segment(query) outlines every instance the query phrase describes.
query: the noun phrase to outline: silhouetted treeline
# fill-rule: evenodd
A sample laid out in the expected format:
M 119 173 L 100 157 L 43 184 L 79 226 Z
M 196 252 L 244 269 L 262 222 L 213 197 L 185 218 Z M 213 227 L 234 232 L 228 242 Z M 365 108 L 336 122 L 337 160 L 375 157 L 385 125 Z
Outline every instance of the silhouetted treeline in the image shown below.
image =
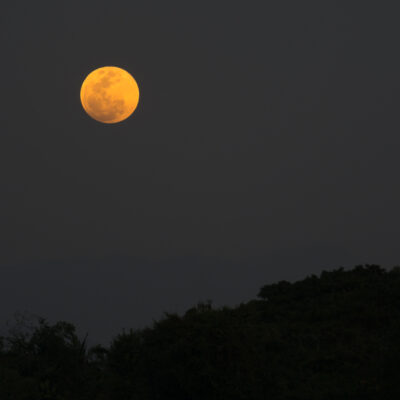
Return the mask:
M 374 265 L 366 265 L 347 271 L 339 269 L 293 283 L 284 281 L 261 287 L 258 298 L 234 308 L 213 309 L 212 304 L 200 304 L 190 309 L 182 316 L 168 314 L 150 328 L 120 333 L 107 348 L 99 345 L 88 349 L 85 339 L 78 338 L 73 325 L 62 321 L 52 325 L 41 318 L 32 329 L 16 329 L 0 340 L 0 400 L 240 400 L 293 400 L 400 399 L 400 267 L 388 271 Z

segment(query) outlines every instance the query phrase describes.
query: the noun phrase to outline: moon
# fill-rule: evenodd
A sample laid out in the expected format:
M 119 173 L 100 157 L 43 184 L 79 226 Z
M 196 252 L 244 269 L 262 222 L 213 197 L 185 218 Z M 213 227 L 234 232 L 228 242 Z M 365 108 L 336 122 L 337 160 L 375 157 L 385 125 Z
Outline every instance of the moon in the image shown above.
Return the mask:
M 92 71 L 85 79 L 82 84 L 80 93 L 80 97 L 82 105 L 87 114 L 94 119 L 100 122 L 108 124 L 117 123 L 126 119 L 134 112 L 137 107 L 139 99 L 139 90 L 138 85 L 134 78 L 125 70 L 121 68 L 113 66 L 105 66 Z

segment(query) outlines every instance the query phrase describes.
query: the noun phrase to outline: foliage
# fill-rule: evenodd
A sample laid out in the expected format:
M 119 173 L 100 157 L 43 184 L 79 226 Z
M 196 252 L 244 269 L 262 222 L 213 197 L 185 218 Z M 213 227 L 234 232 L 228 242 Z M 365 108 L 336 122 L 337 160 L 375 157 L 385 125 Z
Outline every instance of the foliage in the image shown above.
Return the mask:
M 233 308 L 214 309 L 210 303 L 200 303 L 181 316 L 168 313 L 151 327 L 119 333 L 108 348 L 98 345 L 87 350 L 85 341 L 78 338 L 73 325 L 62 321 L 50 326 L 43 318 L 28 332 L 15 331 L 0 340 L 0 400 L 77 400 L 190 399 L 271 400 L 368 399 L 384 398 L 389 400 L 399 398 L 400 326 L 400 267 L 387 271 L 375 265 L 365 265 L 349 270 L 339 269 L 311 276 L 294 283 L 284 281 L 261 287 L 257 299 Z

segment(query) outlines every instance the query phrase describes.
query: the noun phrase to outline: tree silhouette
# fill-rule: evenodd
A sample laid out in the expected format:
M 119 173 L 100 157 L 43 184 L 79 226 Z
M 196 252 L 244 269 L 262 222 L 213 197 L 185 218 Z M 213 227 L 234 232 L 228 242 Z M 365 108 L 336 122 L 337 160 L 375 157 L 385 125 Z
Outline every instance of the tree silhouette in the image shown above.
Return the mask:
M 9 336 L 0 339 L 0 400 L 53 400 L 180 399 L 280 400 L 355 399 L 396 399 L 400 397 L 399 381 L 400 343 L 400 267 L 386 270 L 376 265 L 366 265 L 347 270 L 342 268 L 322 272 L 319 277 L 314 275 L 293 283 L 283 281 L 261 287 L 257 298 L 233 308 L 227 307 L 216 309 L 209 303 L 200 303 L 182 315 L 166 313 L 163 318 L 145 329 L 125 331 L 115 337 L 108 348 L 98 345 L 86 350 L 86 339 L 79 339 L 72 324 L 61 322 L 51 325 L 41 318 L 32 329 L 11 332 Z

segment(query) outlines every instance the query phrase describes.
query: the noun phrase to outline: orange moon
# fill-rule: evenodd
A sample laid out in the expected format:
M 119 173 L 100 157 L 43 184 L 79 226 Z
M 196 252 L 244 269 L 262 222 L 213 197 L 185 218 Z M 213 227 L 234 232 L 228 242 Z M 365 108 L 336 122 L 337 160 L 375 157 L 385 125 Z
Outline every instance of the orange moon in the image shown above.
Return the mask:
M 112 66 L 105 66 L 92 71 L 83 82 L 80 93 L 80 97 L 82 105 L 87 114 L 94 119 L 100 122 L 110 124 L 117 123 L 126 119 L 134 112 L 138 104 L 139 98 L 139 89 L 136 81 L 128 72 L 123 69 Z

